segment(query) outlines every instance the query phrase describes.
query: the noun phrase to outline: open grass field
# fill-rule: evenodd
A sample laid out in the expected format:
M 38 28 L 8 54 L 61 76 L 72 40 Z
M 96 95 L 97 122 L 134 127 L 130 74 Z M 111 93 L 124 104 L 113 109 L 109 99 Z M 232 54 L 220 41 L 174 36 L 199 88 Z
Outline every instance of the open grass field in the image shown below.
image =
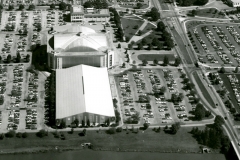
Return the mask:
M 155 38 L 157 38 L 160 42 L 164 43 L 164 42 L 160 40 L 162 39 L 161 32 L 158 32 L 154 31 L 143 39 L 147 40 L 146 41 L 148 45 L 149 44 L 153 42 L 151 41 Z M 139 40 L 138 42 L 140 42 Z
M 198 9 L 196 13 L 196 16 L 204 17 L 213 18 L 226 18 L 224 14 L 220 14 L 222 13 L 215 8 L 206 8 L 204 9 Z M 191 14 L 191 10 L 187 13 Z
M 194 72 L 193 75 L 196 81 L 196 82 L 198 85 L 204 97 L 213 108 L 215 107 L 215 104 L 210 95 L 208 92 L 200 79 L 200 78 L 197 73 L 198 72 Z
M 149 23 L 148 23 L 144 29 L 142 31 L 142 35 L 152 30 L 155 30 L 156 28 L 156 27 Z
M 138 55 L 138 59 L 142 61 L 142 60 L 153 61 L 155 60 L 153 59 L 157 59 L 159 61 L 163 61 L 164 57 L 167 56 L 169 60 L 170 61 L 174 61 L 175 59 L 174 54 L 140 54 L 142 55 Z
M 183 127 L 179 129 L 176 135 L 165 134 L 162 130 L 159 134 L 155 132 L 150 129 L 145 130 L 144 133 L 140 130 L 137 134 L 130 131 L 127 135 L 125 130 L 120 133 L 116 133 L 112 135 L 107 134 L 102 130 L 99 134 L 95 131 L 87 131 L 86 136 L 82 137 L 78 135 L 81 131 L 76 131 L 72 134 L 68 134 L 67 132 L 64 132 L 66 140 L 61 140 L 53 137 L 52 133 L 48 133 L 48 136 L 43 138 L 39 138 L 33 133 L 29 133 L 29 137 L 25 139 L 21 138 L 13 138 L 9 139 L 5 138 L 1 140 L 0 147 L 1 150 L 19 149 L 24 148 L 47 147 L 46 148 L 58 146 L 61 147 L 72 147 L 81 148 L 81 143 L 87 143 L 87 142 L 91 143 L 94 147 L 98 148 L 107 149 L 115 149 L 120 148 L 123 150 L 140 150 L 144 151 L 148 150 L 163 151 L 177 151 L 179 148 L 181 151 L 196 152 L 200 151 L 199 146 L 196 140 L 192 136 L 189 132 L 192 128 L 190 127 Z
M 231 97 L 231 101 L 238 113 L 240 113 L 240 108 L 235 97 L 232 87 L 228 78 L 227 79 L 227 74 L 220 74 L 220 76 L 222 80 L 224 85 L 229 92 L 229 96 Z M 237 75 L 237 77 L 240 81 L 240 75 Z
M 128 37 L 130 40 L 134 34 L 135 35 L 139 28 L 143 23 L 143 21 L 141 20 L 135 20 L 131 19 L 121 18 L 121 20 L 122 24 L 125 37 Z

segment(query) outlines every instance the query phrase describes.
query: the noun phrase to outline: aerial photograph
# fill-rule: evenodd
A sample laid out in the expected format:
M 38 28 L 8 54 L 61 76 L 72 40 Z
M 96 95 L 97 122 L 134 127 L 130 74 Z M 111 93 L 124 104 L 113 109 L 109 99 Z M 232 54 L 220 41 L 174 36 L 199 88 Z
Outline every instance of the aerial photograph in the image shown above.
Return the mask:
M 1 0 L 0 9 L 0 160 L 162 160 L 240 160 L 240 0 Z

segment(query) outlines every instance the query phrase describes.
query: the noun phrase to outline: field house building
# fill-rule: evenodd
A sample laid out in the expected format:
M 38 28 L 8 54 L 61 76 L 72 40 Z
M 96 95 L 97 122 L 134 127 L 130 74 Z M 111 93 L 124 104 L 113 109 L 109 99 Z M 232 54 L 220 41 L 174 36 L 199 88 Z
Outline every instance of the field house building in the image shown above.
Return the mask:
M 86 8 L 82 7 L 84 6 L 78 5 L 72 5 L 70 9 L 70 14 L 71 22 L 89 22 L 93 21 L 98 22 L 108 22 L 110 18 L 110 14 L 108 9 L 102 9 Z
M 48 66 L 53 69 L 59 69 L 72 67 L 78 65 L 83 64 L 96 67 L 104 67 L 111 68 L 114 64 L 114 52 L 111 47 L 110 36 L 110 32 L 97 32 L 90 28 L 83 26 L 76 25 L 74 26 L 69 26 L 69 28 L 53 35 L 48 35 L 48 45 L 47 49 L 48 55 Z
M 83 119 L 85 123 L 89 120 L 91 125 L 95 123 L 95 125 L 105 123 L 107 119 L 115 117 L 114 109 L 109 81 L 107 68 L 100 68 L 84 65 L 80 65 L 72 67 L 65 69 L 56 69 L 56 120 L 64 120 L 66 123 L 66 125 L 70 125 L 75 119 L 79 119 L 80 125 Z

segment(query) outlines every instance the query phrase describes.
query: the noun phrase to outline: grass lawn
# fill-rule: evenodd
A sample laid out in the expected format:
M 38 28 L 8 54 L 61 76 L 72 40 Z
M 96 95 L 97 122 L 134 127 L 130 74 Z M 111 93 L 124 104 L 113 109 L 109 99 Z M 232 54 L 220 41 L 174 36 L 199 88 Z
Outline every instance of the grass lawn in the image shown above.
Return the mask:
M 161 33 L 162 32 L 158 32 L 154 31 L 153 32 L 144 38 L 145 40 L 146 38 L 147 44 L 153 43 L 152 42 L 152 41 L 155 37 L 156 38 L 161 41 L 162 38 Z M 139 40 L 137 43 L 140 42 Z M 162 43 L 164 43 L 163 41 Z
M 193 75 L 196 81 L 196 82 L 198 85 L 204 97 L 213 108 L 215 107 L 215 104 L 210 95 L 208 92 L 200 79 L 200 78 L 197 73 L 198 72 L 194 72 Z
M 163 61 L 165 55 L 166 56 L 167 56 L 169 60 L 170 61 L 174 61 L 175 59 L 174 54 L 140 54 L 142 55 L 138 55 L 138 59 L 142 61 L 142 60 L 153 61 L 155 59 L 157 59 L 159 61 Z
M 221 80 L 222 78 L 223 83 L 228 91 L 229 91 L 229 96 L 231 97 L 231 101 L 238 113 L 239 112 L 240 114 L 240 109 L 238 104 L 234 93 L 232 89 L 232 87 L 228 78 L 227 79 L 227 74 L 220 74 Z M 237 75 L 237 77 L 240 81 L 240 75 Z
M 149 23 L 148 23 L 144 29 L 142 31 L 142 35 L 152 30 L 155 30 L 156 28 L 156 27 Z
M 71 147 L 75 146 L 77 148 L 81 148 L 80 144 L 88 142 L 92 143 L 94 147 L 105 149 L 115 149 L 119 148 L 127 150 L 133 150 L 133 149 L 146 151 L 144 150 L 169 151 L 175 151 L 179 149 L 182 151 L 186 151 L 191 152 L 189 151 L 198 152 L 199 150 L 199 145 L 189 132 L 193 127 L 182 127 L 177 133 L 176 135 L 165 134 L 162 130 L 159 134 L 149 129 L 148 129 L 142 133 L 141 129 L 138 134 L 130 132 L 127 135 L 125 130 L 120 133 L 116 133 L 112 135 L 107 134 L 102 130 L 100 134 L 95 131 L 87 131 L 87 135 L 83 137 L 79 136 L 80 131 L 76 132 L 75 130 L 73 134 L 69 134 L 65 132 L 66 140 L 61 140 L 53 137 L 52 133 L 48 133 L 48 136 L 43 138 L 39 138 L 33 133 L 29 133 L 29 137 L 25 139 L 21 138 L 13 138 L 9 139 L 5 138 L 2 141 L 1 139 L 0 148 L 2 150 L 21 149 L 22 148 L 46 147 L 46 148 L 58 146 L 61 148 L 66 147 Z
M 196 16 L 206 17 L 211 18 L 226 18 L 224 15 L 220 14 L 220 13 L 217 9 L 213 8 L 207 8 L 203 9 L 198 9 L 196 13 Z M 191 15 L 191 10 L 189 11 L 190 13 Z
M 135 34 L 139 28 L 140 28 L 143 23 L 143 21 L 141 20 L 135 20 L 123 18 L 121 18 L 121 23 L 122 21 L 123 30 L 126 38 L 127 36 L 130 40 L 134 34 L 135 36 Z M 136 28 L 134 27 L 137 26 Z

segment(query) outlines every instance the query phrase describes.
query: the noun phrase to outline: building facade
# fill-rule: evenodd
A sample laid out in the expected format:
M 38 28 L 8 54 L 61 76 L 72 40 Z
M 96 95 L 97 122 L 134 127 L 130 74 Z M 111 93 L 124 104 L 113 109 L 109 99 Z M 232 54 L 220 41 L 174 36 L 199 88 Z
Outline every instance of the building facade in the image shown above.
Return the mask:
M 83 6 L 79 5 L 74 5 L 70 8 L 70 12 L 71 22 L 89 22 L 93 21 L 98 22 L 108 22 L 110 18 L 110 14 L 108 9 L 100 9 L 88 8 L 84 9 Z

